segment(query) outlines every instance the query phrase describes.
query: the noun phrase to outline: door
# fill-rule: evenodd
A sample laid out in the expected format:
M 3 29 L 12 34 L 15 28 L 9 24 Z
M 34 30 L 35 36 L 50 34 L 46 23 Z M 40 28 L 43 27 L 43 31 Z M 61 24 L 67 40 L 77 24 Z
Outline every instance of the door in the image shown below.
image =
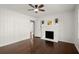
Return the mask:
M 31 35 L 33 39 L 35 35 L 35 21 L 31 20 Z

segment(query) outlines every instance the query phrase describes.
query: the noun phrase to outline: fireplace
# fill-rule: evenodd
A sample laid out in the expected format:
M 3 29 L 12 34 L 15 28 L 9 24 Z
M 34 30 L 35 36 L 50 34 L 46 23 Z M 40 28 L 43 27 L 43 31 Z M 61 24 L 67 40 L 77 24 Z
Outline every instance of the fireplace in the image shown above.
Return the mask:
M 52 31 L 45 31 L 45 38 L 52 39 L 54 39 L 54 32 Z

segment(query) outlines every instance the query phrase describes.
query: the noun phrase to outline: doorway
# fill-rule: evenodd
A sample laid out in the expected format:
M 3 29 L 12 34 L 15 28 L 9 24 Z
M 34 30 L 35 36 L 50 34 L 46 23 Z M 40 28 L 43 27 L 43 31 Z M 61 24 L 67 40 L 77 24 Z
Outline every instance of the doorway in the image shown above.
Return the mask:
M 32 26 L 31 31 L 32 38 L 34 38 L 35 34 L 35 22 L 36 21 L 32 20 L 30 21 Z

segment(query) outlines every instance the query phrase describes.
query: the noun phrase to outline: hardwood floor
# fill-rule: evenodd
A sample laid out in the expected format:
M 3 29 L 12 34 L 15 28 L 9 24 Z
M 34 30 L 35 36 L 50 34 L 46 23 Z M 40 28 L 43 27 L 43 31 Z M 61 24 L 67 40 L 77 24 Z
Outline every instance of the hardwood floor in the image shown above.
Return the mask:
M 34 38 L 33 41 L 33 46 L 31 43 L 31 39 L 26 40 L 19 42 L 9 45 L 2 47 L 0 47 L 0 54 L 77 54 L 78 52 L 75 46 L 73 45 L 75 44 L 72 44 L 64 42 L 59 41 L 58 43 L 54 42 L 51 42 L 43 40 L 39 38 Z

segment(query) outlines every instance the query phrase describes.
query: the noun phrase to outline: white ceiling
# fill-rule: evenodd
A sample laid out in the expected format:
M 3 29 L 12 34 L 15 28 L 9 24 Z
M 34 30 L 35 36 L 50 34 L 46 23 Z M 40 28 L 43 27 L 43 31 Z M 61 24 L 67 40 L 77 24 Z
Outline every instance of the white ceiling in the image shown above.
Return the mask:
M 38 17 L 44 16 L 49 14 L 58 13 L 64 12 L 71 11 L 75 9 L 75 5 L 73 4 L 44 4 L 44 7 L 43 8 L 47 11 L 43 12 L 38 12 L 37 14 L 33 12 L 35 11 L 29 11 L 27 10 L 33 8 L 26 4 L 2 4 L 1 6 L 0 4 L 0 8 L 5 8 L 16 11 L 22 13 L 26 15 L 26 14 L 31 16 Z

